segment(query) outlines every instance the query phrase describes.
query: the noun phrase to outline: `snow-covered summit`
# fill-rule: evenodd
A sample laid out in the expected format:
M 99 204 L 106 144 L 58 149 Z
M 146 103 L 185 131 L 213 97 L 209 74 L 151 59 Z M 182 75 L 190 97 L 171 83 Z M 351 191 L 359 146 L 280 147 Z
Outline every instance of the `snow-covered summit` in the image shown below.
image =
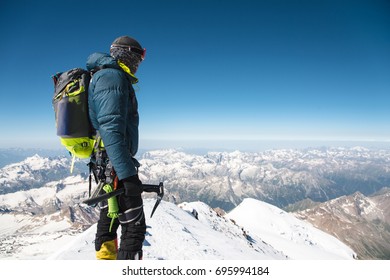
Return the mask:
M 255 200 L 246 200 L 226 217 L 221 216 L 207 205 L 201 202 L 184 203 L 178 206 L 165 201 L 161 203 L 153 218 L 147 220 L 147 232 L 144 244 L 144 259 L 190 260 L 213 259 L 219 260 L 230 259 L 266 259 L 271 260 L 302 259 L 353 259 L 354 255 L 353 251 L 335 238 L 316 229 L 304 222 L 298 220 L 291 215 L 266 203 Z M 52 254 L 49 259 L 94 259 L 95 255 L 93 243 L 96 225 L 75 238 L 63 248 Z M 154 201 L 147 199 L 145 203 L 146 216 L 151 211 Z M 234 222 L 230 219 L 234 217 Z
M 228 218 L 232 219 L 248 230 L 248 234 L 256 238 L 259 236 L 266 242 L 273 245 L 277 249 L 282 251 L 292 259 L 335 259 L 342 258 L 349 259 L 357 256 L 352 249 L 334 237 L 327 234 L 314 227 L 310 224 L 298 219 L 291 214 L 286 212 L 279 208 L 264 202 L 255 199 L 247 198 L 237 207 L 227 214 Z

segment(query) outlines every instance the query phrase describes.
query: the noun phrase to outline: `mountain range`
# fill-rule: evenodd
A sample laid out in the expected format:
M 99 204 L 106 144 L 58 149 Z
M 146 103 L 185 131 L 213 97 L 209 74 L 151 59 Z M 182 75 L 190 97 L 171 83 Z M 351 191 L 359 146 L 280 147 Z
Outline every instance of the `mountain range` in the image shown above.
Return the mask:
M 319 204 L 307 209 L 295 212 L 297 217 L 301 219 L 309 222 L 318 228 L 334 236 L 352 248 L 360 259 L 390 259 L 390 188 L 386 188 L 371 196 L 367 197 L 358 192 L 348 196 L 344 196 Z
M 228 211 L 234 208 L 245 198 L 255 198 L 283 208 L 289 205 L 307 198 L 317 202 L 324 202 L 345 195 L 349 195 L 358 191 L 365 195 L 370 195 L 378 191 L 382 188 L 390 186 L 390 150 L 371 150 L 361 147 L 352 148 L 317 148 L 302 150 L 272 150 L 260 153 L 246 153 L 237 151 L 229 153 L 225 152 L 210 152 L 205 155 L 194 155 L 175 150 L 164 150 L 145 152 L 140 159 L 142 165 L 140 169 L 142 179 L 157 182 L 162 179 L 168 187 L 169 198 L 174 202 L 201 200 L 213 207 L 219 207 Z
M 279 213 L 274 218 L 285 222 L 292 217 L 312 223 L 320 229 L 338 238 L 353 249 L 348 251 L 348 257 L 369 258 L 387 258 L 385 238 L 376 238 L 382 249 L 375 252 L 371 245 L 366 251 L 358 249 L 361 242 L 356 237 L 352 243 L 342 239 L 341 234 L 327 229 L 322 224 L 314 222 L 310 209 L 332 200 L 350 196 L 357 192 L 363 197 L 371 195 L 385 187 L 390 179 L 390 152 L 383 150 L 369 150 L 359 147 L 350 149 L 338 148 L 329 148 L 298 150 L 274 150 L 261 153 L 223 152 L 213 152 L 202 155 L 195 155 L 176 150 L 164 150 L 145 152 L 139 159 L 142 165 L 140 169 L 140 179 L 146 183 L 157 183 L 162 180 L 166 188 L 165 204 L 177 217 L 176 205 L 183 206 L 185 201 L 201 201 L 207 209 L 219 207 L 229 213 L 223 216 L 223 211 L 218 211 L 217 217 L 229 221 L 234 220 L 245 233 L 246 240 L 256 240 L 256 244 L 264 243 L 269 245 L 276 250 L 267 251 L 271 247 L 255 249 L 259 251 L 272 252 L 261 257 L 271 259 L 277 256 L 284 258 L 304 258 L 304 256 L 289 252 L 285 247 L 277 248 L 285 241 L 280 239 L 280 235 L 293 237 L 294 233 L 283 226 L 271 226 L 271 238 L 266 240 L 267 232 L 260 232 L 256 225 L 263 225 L 267 217 L 261 213 Z M 87 235 L 88 229 L 92 232 L 98 213 L 94 208 L 88 207 L 80 202 L 88 196 L 88 170 L 84 161 L 78 161 L 73 175 L 69 174 L 70 161 L 69 157 L 53 157 L 47 158 L 36 155 L 19 162 L 7 165 L 0 169 L 0 217 L 2 226 L 0 228 L 0 258 L 43 258 L 48 256 L 48 250 L 39 251 L 43 244 L 48 243 L 57 249 L 71 240 L 75 240 L 80 233 Z M 289 214 L 280 208 L 305 200 L 310 202 L 307 206 L 308 210 Z M 240 209 L 243 203 L 251 205 L 256 215 L 249 221 L 241 218 L 253 215 L 248 209 L 236 220 L 232 215 Z M 378 228 L 388 228 L 388 220 L 371 216 L 366 221 L 379 224 Z M 174 256 L 154 253 L 150 253 L 149 258 L 171 258 Z M 329 207 L 330 211 L 329 219 L 333 219 L 337 213 L 336 208 Z M 385 202 L 376 204 L 382 212 L 389 203 L 383 198 Z M 311 246 L 320 243 L 309 238 L 305 242 Z M 298 236 L 307 236 L 307 231 L 297 233 Z M 178 217 L 174 218 L 180 223 L 186 222 Z M 232 258 L 221 253 L 220 258 Z M 269 212 L 268 207 L 275 207 L 276 210 Z M 363 237 L 371 233 L 361 232 Z M 371 232 L 375 236 L 381 232 Z M 90 244 L 93 239 L 84 242 Z M 209 225 L 214 230 L 213 222 Z M 341 219 L 343 225 L 348 223 Z M 324 256 L 323 252 L 317 256 Z M 355 240 L 359 246 L 355 246 Z
M 66 150 L 62 149 L 47 149 L 27 148 L 0 148 L 0 168 L 10 164 L 15 163 L 22 161 L 28 157 L 35 156 L 33 155 L 38 154 L 43 157 L 45 157 L 66 156 L 67 154 Z

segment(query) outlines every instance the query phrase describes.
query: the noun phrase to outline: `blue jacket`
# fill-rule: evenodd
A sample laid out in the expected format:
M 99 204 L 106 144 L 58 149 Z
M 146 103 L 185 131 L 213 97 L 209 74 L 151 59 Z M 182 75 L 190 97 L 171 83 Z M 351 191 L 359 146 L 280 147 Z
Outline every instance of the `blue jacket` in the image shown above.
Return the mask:
M 139 134 L 138 130 L 139 120 L 137 100 L 135 94 L 132 84 L 137 82 L 136 78 L 128 73 L 126 73 L 110 55 L 102 53 L 94 53 L 88 57 L 87 64 L 87 69 L 90 71 L 98 67 L 106 65 L 107 67 L 100 70 L 94 74 L 91 80 L 88 93 L 89 113 L 90 119 L 93 126 L 100 134 L 109 158 L 110 159 L 119 179 L 120 180 L 137 174 L 137 170 L 133 158 L 137 152 L 138 148 Z

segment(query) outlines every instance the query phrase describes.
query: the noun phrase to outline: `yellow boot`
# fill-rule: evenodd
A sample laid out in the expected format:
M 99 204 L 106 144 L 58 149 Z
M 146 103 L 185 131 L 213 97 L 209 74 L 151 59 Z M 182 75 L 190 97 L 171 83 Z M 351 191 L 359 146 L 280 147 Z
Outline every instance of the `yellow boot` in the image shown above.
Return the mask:
M 101 260 L 116 260 L 117 258 L 117 243 L 116 239 L 114 240 L 112 240 L 104 242 L 101 246 L 101 247 L 99 251 L 96 251 L 96 259 Z

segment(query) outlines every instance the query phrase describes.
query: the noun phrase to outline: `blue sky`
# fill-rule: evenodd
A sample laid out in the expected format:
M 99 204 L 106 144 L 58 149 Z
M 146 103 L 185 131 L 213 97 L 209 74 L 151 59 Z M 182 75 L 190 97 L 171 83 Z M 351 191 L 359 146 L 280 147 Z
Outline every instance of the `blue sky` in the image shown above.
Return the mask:
M 262 141 L 373 141 L 390 141 L 390 2 L 385 0 L 350 1 L 312 0 L 261 0 L 219 1 L 213 0 L 117 1 L 31 1 L 9 0 L 0 2 L 0 53 L 2 64 L 0 71 L 1 86 L 0 95 L 0 147 L 60 147 L 55 133 L 54 118 L 51 102 L 53 87 L 50 75 L 76 67 L 85 67 L 86 58 L 93 52 L 107 52 L 112 41 L 118 36 L 129 35 L 137 38 L 147 50 L 146 58 L 137 74 L 140 81 L 136 88 L 140 109 L 140 128 L 141 148 L 180 147 L 218 147 L 241 148 L 250 142 L 255 146 Z

